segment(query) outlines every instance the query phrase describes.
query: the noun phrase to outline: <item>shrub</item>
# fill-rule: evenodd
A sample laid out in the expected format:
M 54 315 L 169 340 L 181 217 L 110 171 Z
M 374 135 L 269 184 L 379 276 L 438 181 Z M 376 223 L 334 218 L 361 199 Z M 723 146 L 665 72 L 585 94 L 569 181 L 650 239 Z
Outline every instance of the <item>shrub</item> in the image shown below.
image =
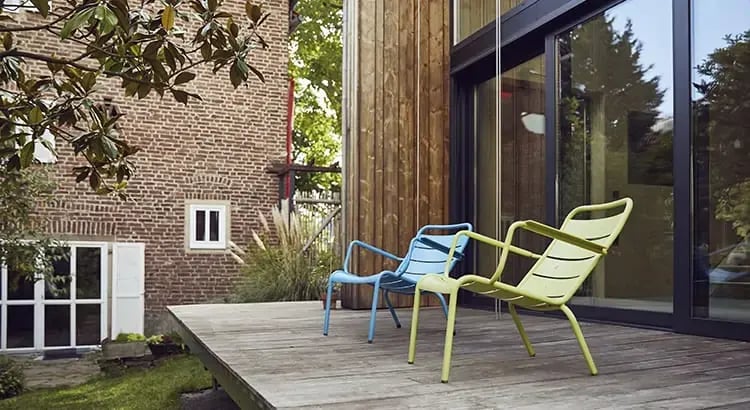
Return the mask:
M 121 333 L 116 337 L 115 342 L 121 343 L 128 342 L 145 341 L 146 339 L 144 335 L 137 333 Z
M 301 216 L 294 212 L 290 212 L 288 204 L 285 200 L 280 208 L 273 207 L 271 225 L 261 212 L 260 219 L 263 230 L 259 233 L 252 231 L 253 243 L 244 257 L 245 265 L 242 271 L 242 277 L 228 301 L 236 303 L 282 301 L 317 300 L 327 284 L 327 278 L 333 268 L 340 265 L 339 258 L 333 250 L 316 248 L 305 251 L 305 246 L 312 240 L 316 230 L 315 220 Z
M 22 365 L 6 356 L 0 356 L 0 399 L 4 399 L 16 396 L 23 391 L 25 382 Z
M 151 336 L 146 339 L 146 343 L 150 345 L 155 344 L 168 344 L 172 343 L 182 345 L 183 343 L 181 336 L 176 332 L 171 332 L 166 334 L 156 334 Z

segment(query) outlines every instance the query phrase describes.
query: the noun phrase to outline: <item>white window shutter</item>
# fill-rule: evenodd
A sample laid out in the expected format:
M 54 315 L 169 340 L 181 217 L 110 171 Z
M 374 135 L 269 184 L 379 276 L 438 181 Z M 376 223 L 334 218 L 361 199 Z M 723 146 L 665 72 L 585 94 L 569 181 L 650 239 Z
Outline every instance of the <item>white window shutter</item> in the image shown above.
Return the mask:
M 145 270 L 145 247 L 143 243 L 113 243 L 112 274 L 112 318 L 111 339 L 116 338 L 119 333 L 144 333 L 144 296 L 145 286 L 144 282 Z

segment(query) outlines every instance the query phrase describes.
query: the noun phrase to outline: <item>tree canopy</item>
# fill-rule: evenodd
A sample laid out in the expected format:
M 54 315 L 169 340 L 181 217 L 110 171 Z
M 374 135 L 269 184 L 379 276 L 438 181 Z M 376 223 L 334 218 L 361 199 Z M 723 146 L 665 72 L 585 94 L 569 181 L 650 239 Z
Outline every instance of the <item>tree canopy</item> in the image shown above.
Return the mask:
M 295 80 L 295 103 L 293 143 L 294 147 L 293 158 L 294 162 L 322 166 L 332 165 L 340 152 L 341 138 L 342 73 L 343 51 L 342 37 L 343 31 L 343 6 L 332 1 L 310 0 L 298 0 L 295 9 L 302 18 L 302 22 L 290 36 L 291 55 L 290 74 Z M 297 188 L 303 190 L 339 190 L 341 176 L 336 174 L 305 174 L 298 177 Z
M 697 151 L 696 156 L 697 168 L 703 172 L 709 169 L 707 184 L 699 184 L 697 190 L 709 190 L 707 197 L 715 201 L 715 217 L 731 224 L 738 237 L 744 238 L 750 235 L 750 168 L 748 164 L 750 157 L 747 134 L 750 124 L 750 106 L 747 101 L 747 96 L 750 91 L 750 30 L 725 38 L 726 45 L 713 51 L 696 67 L 699 77 L 694 85 L 699 95 L 694 104 L 694 128 Z
M 246 83 L 251 75 L 263 80 L 263 75 L 250 61 L 257 50 L 269 47 L 258 30 L 269 15 L 261 7 L 247 0 L 244 16 L 236 16 L 224 10 L 222 0 L 142 0 L 138 3 L 121 0 L 68 0 L 51 4 L 46 0 L 30 0 L 19 7 L 36 11 L 40 16 L 16 21 L 5 5 L 7 0 L 0 0 L 0 36 L 3 44 L 0 53 L 0 167 L 6 172 L 26 169 L 34 163 L 35 146 L 40 143 L 53 153 L 55 148 L 42 135 L 50 133 L 71 146 L 76 155 L 85 159 L 84 164 L 73 169 L 77 182 L 87 181 L 94 191 L 122 195 L 134 170 L 132 156 L 139 151 L 118 132 L 117 124 L 120 114 L 113 114 L 96 98 L 97 86 L 103 77 L 119 80 L 125 96 L 141 99 L 153 93 L 187 104 L 191 99 L 200 101 L 200 95 L 186 91 L 185 85 L 196 78 L 195 67 L 211 65 L 214 73 L 225 70 L 234 88 Z M 56 53 L 47 53 L 22 40 L 34 32 L 59 39 Z

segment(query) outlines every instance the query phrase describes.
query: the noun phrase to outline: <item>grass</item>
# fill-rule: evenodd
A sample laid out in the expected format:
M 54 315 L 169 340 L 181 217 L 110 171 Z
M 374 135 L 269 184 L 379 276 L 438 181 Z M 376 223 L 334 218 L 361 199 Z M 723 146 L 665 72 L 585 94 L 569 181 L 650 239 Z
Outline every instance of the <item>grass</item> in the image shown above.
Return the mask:
M 165 360 L 153 369 L 130 369 L 117 376 L 103 376 L 95 378 L 82 385 L 57 389 L 33 390 L 11 399 L 0 401 L 0 409 L 140 409 L 179 409 L 180 394 L 186 392 L 200 390 L 211 386 L 211 379 L 209 374 L 194 356 L 180 356 Z

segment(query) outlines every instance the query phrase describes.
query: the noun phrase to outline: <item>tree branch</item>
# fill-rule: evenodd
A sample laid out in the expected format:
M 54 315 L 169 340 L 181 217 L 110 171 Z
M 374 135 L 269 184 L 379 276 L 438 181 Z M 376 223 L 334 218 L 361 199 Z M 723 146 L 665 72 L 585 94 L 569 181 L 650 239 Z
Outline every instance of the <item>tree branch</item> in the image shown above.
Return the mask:
M 82 70 L 92 72 L 98 71 L 98 69 L 83 65 L 77 62 L 89 55 L 86 54 L 79 56 L 72 60 L 61 59 L 39 54 L 22 51 L 20 51 L 14 47 L 13 49 L 0 52 L 0 59 L 8 56 L 12 56 L 30 59 L 54 64 L 69 65 Z
M 51 27 L 64 20 L 73 14 L 77 9 L 71 9 L 71 10 L 57 18 L 57 19 L 49 23 L 41 25 L 35 26 L 8 27 L 0 27 L 0 32 L 18 32 L 33 31 L 42 30 Z

